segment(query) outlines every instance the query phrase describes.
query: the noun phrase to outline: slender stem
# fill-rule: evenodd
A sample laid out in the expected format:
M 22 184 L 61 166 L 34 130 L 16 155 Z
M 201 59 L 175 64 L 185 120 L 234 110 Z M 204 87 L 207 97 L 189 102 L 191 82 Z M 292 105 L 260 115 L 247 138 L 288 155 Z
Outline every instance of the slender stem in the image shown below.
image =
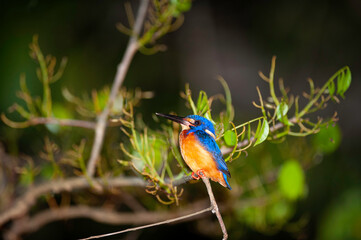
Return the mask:
M 249 121 L 236 126 L 231 129 L 233 131 L 237 129 L 247 125 L 253 122 L 257 121 L 261 119 L 262 119 L 266 118 L 263 116 L 261 117 L 260 117 L 253 119 Z M 224 136 L 225 133 L 224 133 L 220 135 L 219 135 L 217 139 L 217 140 Z
M 338 71 L 333 75 L 329 78 L 329 79 L 323 86 L 318 93 L 304 108 L 298 115 L 298 118 L 300 118 L 307 113 L 310 108 L 315 104 L 324 92 L 332 80 L 333 82 L 334 80 L 341 72 L 346 71 L 344 70 L 348 68 L 347 66 Z
M 208 178 L 204 177 L 202 179 L 204 183 L 206 186 L 209 197 L 211 204 L 212 213 L 216 214 L 216 215 L 222 231 L 223 233 L 223 240 L 224 240 L 228 239 L 228 234 L 221 215 L 216 201 L 212 190 L 211 185 Z
M 135 231 L 143 229 L 161 225 L 166 224 L 172 223 L 178 221 L 190 218 L 204 213 L 212 210 L 212 206 L 208 208 L 204 209 L 187 215 L 159 222 L 142 226 L 131 228 L 126 229 L 121 231 L 114 232 L 100 235 L 92 236 L 87 238 L 79 239 L 81 240 L 85 240 L 102 238 L 105 237 L 112 236 L 128 232 Z
M 134 34 L 130 39 L 127 46 L 126 51 L 124 55 L 122 60 L 118 66 L 115 78 L 112 86 L 110 95 L 106 106 L 101 114 L 98 119 L 97 124 L 95 131 L 95 138 L 93 144 L 90 158 L 88 162 L 87 168 L 87 172 L 90 177 L 94 175 L 96 163 L 98 159 L 103 142 L 106 124 L 109 113 L 120 87 L 125 78 L 127 72 L 132 59 L 139 48 L 138 39 L 147 11 L 148 5 L 149 0 L 142 0 L 139 8 L 134 28 Z
M 274 86 L 274 76 L 275 66 L 276 56 L 273 56 L 271 64 L 271 68 L 269 77 L 270 93 L 271 96 L 274 102 L 278 107 L 279 103 L 279 102 L 275 93 Z
M 253 141 L 254 139 L 253 135 L 250 139 L 251 140 L 246 139 L 238 143 L 237 148 L 241 148 L 248 145 L 250 141 Z M 282 123 L 280 122 L 274 125 L 275 126 L 270 127 L 270 132 L 274 132 L 286 126 Z M 233 148 L 226 147 L 222 147 L 221 150 L 221 151 L 223 155 L 228 154 L 232 152 Z M 288 120 L 292 123 L 296 123 L 298 118 L 294 117 L 293 117 Z M 265 117 L 260 117 L 263 118 Z M 255 118 L 254 120 L 256 120 Z M 253 121 L 252 119 L 251 121 Z

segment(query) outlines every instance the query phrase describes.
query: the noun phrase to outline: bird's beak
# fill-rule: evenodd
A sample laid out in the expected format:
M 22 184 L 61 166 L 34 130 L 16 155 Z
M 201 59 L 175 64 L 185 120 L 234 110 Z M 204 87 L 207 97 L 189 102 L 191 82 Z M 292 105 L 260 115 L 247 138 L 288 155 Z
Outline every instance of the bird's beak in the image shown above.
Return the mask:
M 187 127 L 191 125 L 191 124 L 188 120 L 187 122 L 187 118 L 183 117 L 181 117 L 173 115 L 164 114 L 160 113 L 156 113 L 157 116 L 160 116 L 168 119 L 181 124 L 184 126 L 188 126 Z

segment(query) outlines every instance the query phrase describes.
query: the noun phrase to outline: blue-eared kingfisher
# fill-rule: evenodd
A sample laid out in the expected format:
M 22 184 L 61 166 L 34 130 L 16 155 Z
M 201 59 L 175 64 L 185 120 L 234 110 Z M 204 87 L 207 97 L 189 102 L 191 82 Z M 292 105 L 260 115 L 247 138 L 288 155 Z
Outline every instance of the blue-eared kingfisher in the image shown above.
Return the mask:
M 156 113 L 156 115 L 166 118 L 178 123 L 182 125 L 182 130 L 179 136 L 179 143 L 182 156 L 186 163 L 192 171 L 192 177 L 197 180 L 201 177 L 207 177 L 214 181 L 231 190 L 231 186 L 229 184 L 227 178 L 231 176 L 219 147 L 216 142 L 216 136 L 214 127 L 211 121 L 198 115 L 190 115 L 183 117 L 172 115 Z

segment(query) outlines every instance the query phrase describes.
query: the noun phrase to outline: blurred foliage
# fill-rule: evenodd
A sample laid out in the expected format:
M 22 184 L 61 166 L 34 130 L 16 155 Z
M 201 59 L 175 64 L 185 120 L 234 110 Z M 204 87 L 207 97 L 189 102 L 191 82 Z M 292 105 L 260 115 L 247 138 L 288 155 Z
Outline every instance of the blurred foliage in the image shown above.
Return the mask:
M 320 227 L 317 238 L 318 240 L 322 240 L 351 239 L 361 239 L 361 232 L 360 228 L 361 220 L 361 189 L 356 188 L 345 191 L 341 196 L 328 206 L 326 212 L 323 217 L 323 221 L 320 223 Z
M 282 79 L 275 85 L 276 58 L 273 56 L 268 77 L 260 71 L 259 76 L 267 83 L 269 92 L 266 98 L 257 87 L 258 102 L 253 102 L 254 106 L 260 110 L 260 116 L 243 123 L 234 123 L 235 112 L 232 102 L 231 92 L 225 80 L 218 77 L 225 93 L 209 96 L 205 91 L 201 91 L 194 97 L 188 83 L 181 95 L 185 101 L 185 105 L 191 112 L 205 117 L 215 124 L 217 140 L 232 173 L 231 183 L 233 191 L 225 193 L 230 200 L 236 221 L 230 223 L 230 228 L 237 228 L 238 223 L 242 223 L 258 231 L 266 233 L 274 233 L 282 229 L 299 229 L 304 226 L 306 217 L 302 216 L 298 219 L 293 219 L 298 201 L 307 195 L 306 170 L 316 164 L 314 157 L 318 151 L 328 154 L 334 151 L 340 145 L 341 133 L 336 124 L 337 114 L 325 119 L 317 114 L 325 108 L 330 101 L 338 103 L 351 84 L 351 70 L 344 66 L 328 79 L 322 87 L 315 87 L 313 81 L 309 78 L 309 91 L 303 94 L 306 103 L 300 107 L 300 96 L 295 96 L 286 88 Z M 145 190 L 163 204 L 178 204 L 187 200 L 191 194 L 175 183 L 190 174 L 181 157 L 178 147 L 178 138 L 179 128 L 178 124 L 162 123 L 154 115 L 154 121 L 160 124 L 161 128 L 153 129 L 143 122 L 138 106 L 141 100 L 153 97 L 152 92 L 144 92 L 139 89 L 131 89 L 121 88 L 111 109 L 107 127 L 120 126 L 121 131 L 111 129 L 107 133 L 107 139 L 115 141 L 110 144 L 105 144 L 101 157 L 101 163 L 97 165 L 97 175 L 101 177 L 110 176 L 135 175 L 147 180 L 150 184 Z M 61 91 L 66 102 L 53 104 L 51 84 L 61 79 L 66 63 L 65 57 L 55 72 L 57 59 L 49 55 L 45 56 L 38 45 L 38 37 L 34 36 L 33 41 L 30 45 L 31 56 L 39 66 L 36 73 L 43 86 L 42 97 L 32 96 L 26 84 L 25 75 L 20 76 L 20 90 L 16 95 L 25 102 L 25 106 L 15 103 L 8 112 L 16 112 L 24 121 L 17 122 L 2 112 L 1 119 L 11 128 L 24 128 L 43 123 L 39 119 L 79 119 L 88 124 L 93 123 L 106 106 L 110 92 L 109 86 L 79 96 L 65 88 Z M 17 162 L 16 181 L 12 182 L 10 198 L 15 196 L 19 187 L 27 187 L 40 182 L 75 176 L 84 176 L 91 182 L 86 170 L 87 159 L 91 143 L 81 133 L 73 132 L 69 127 L 61 134 L 57 125 L 46 125 L 48 131 L 44 137 L 44 148 L 40 150 L 39 157 L 27 158 L 25 162 Z M 164 49 L 163 45 L 156 43 L 159 38 L 180 26 L 183 20 L 183 13 L 191 8 L 191 0 L 177 0 L 165 1 L 154 1 L 142 33 L 138 38 L 141 53 L 152 54 Z M 332 239 L 327 231 L 330 225 L 338 224 L 331 236 L 360 236 L 355 226 L 348 228 L 341 221 L 359 223 L 359 192 L 349 194 L 339 203 L 340 207 L 331 208 L 328 220 L 321 229 L 320 239 Z M 130 5 L 126 5 L 129 27 L 120 23 L 116 26 L 122 33 L 133 35 L 134 19 Z M 86 194 L 74 193 L 72 204 L 86 204 L 102 201 L 87 198 Z M 63 149 L 61 143 L 69 139 L 63 135 L 79 134 L 79 141 L 71 143 L 71 148 Z M 152 209 L 159 209 L 158 205 L 142 194 L 140 202 Z M 216 100 L 223 104 L 223 109 L 218 112 L 212 111 L 212 105 Z M 312 140 L 312 148 L 303 138 L 314 133 Z M 344 205 L 347 211 L 340 211 Z M 275 93 L 278 86 L 280 94 Z M 249 155 L 246 160 L 242 154 Z

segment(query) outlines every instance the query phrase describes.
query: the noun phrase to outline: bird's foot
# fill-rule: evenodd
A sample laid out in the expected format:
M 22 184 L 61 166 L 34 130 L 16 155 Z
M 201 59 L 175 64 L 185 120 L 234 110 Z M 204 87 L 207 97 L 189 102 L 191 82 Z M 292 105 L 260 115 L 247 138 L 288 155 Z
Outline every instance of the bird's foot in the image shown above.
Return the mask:
M 203 177 L 205 176 L 203 172 L 204 171 L 200 169 L 200 171 L 199 169 L 196 173 L 192 172 L 192 178 L 196 180 L 198 180 Z
M 193 172 L 192 173 L 191 175 L 193 179 L 198 180 L 200 179 L 200 176 Z

